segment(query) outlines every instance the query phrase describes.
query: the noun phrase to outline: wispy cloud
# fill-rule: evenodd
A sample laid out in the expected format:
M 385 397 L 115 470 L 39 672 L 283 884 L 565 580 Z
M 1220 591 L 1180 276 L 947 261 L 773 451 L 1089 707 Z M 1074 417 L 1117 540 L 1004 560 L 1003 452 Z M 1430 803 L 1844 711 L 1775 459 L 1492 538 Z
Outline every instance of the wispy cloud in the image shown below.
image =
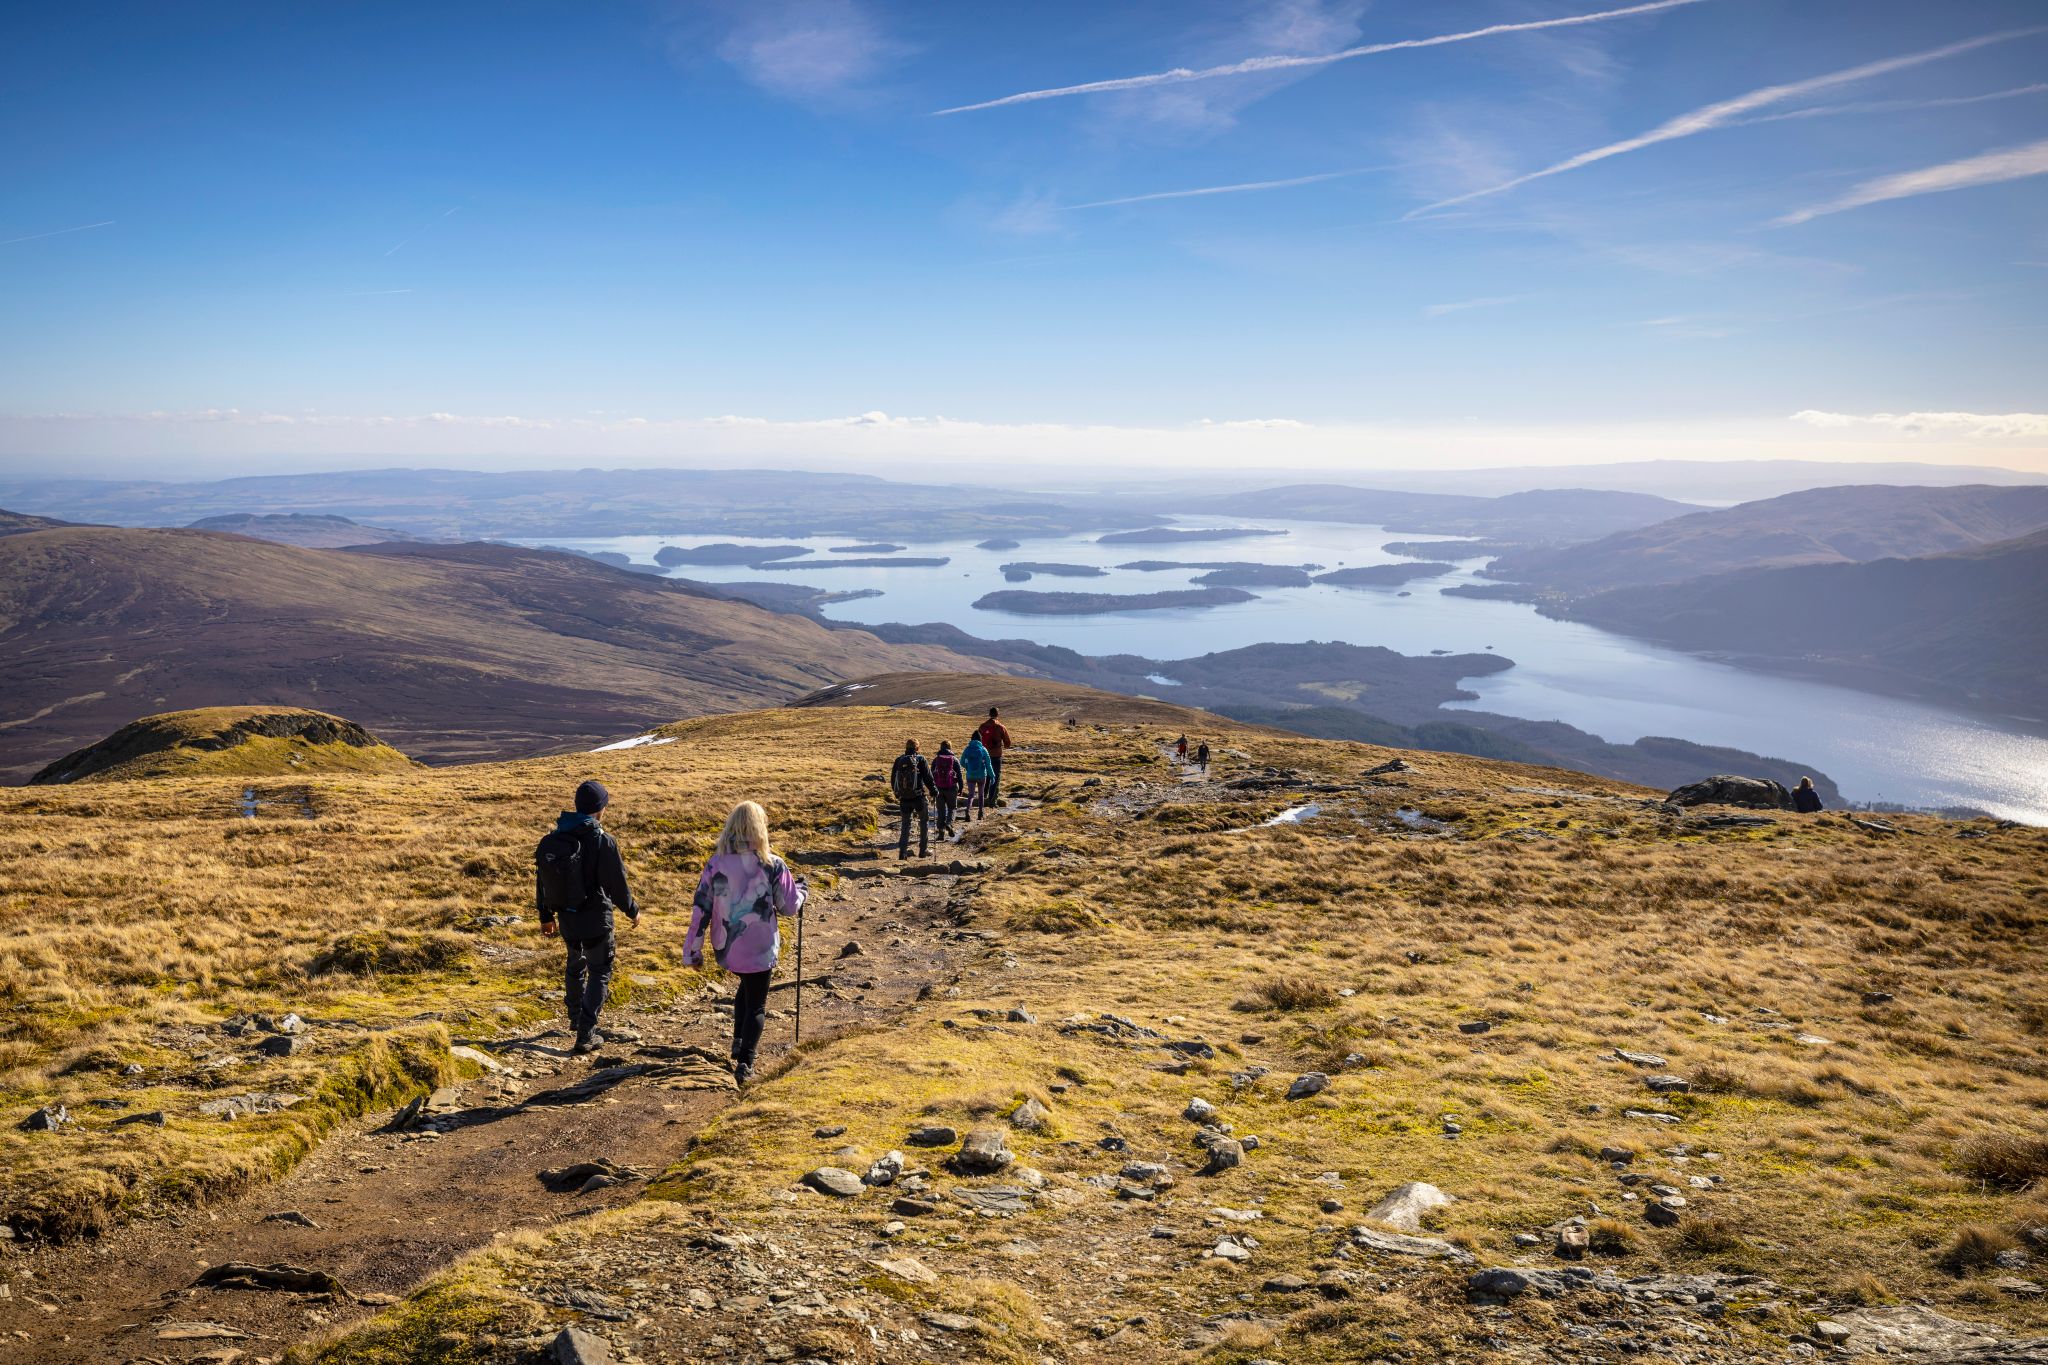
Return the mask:
M 1854 102 L 1788 110 L 1739 121 L 1735 126 L 1747 126 L 1765 123 L 1851 115 L 1872 115 L 1964 106 L 2048 93 L 2048 83 L 2035 83 L 2023 86 L 1971 95 Z
M 902 50 L 858 0 L 752 0 L 731 7 L 735 16 L 730 29 L 717 48 L 718 55 L 758 87 L 782 97 L 801 100 L 840 96 L 861 86 Z
M 1817 410 L 1802 410 L 1791 415 L 1791 420 L 1810 426 L 1827 429 L 1875 426 L 1912 434 L 1957 435 L 1974 438 L 2048 438 L 2048 414 L 2032 413 L 1982 414 L 1966 412 L 1926 412 L 1851 414 Z
M 1755 111 L 1831 89 L 1967 53 L 1991 45 L 2048 31 L 2048 25 L 1985 34 L 1944 46 L 1867 63 L 1799 81 L 1765 87 L 1682 114 L 1645 133 L 1583 152 L 1540 170 L 1424 206 L 1404 216 L 1409 219 L 1500 193 L 1624 154 L 1729 126 Z
M 9 239 L 0 240 L 0 246 L 6 246 L 24 242 L 81 232 L 114 225 L 115 220 L 104 221 L 25 235 Z
M 1466 300 L 1431 304 L 1421 309 L 1421 317 L 1435 318 L 1466 311 L 1501 306 L 1519 301 L 1522 296 L 1486 296 Z
M 1316 55 L 1262 56 L 1201 69 L 1181 68 L 1135 76 L 1022 92 L 990 100 L 937 110 L 936 115 L 959 114 L 1076 95 L 1106 93 L 1321 66 L 1389 52 L 1446 45 L 1507 34 L 1529 32 L 1583 25 L 1703 3 L 1703 0 L 1652 0 L 1616 9 L 1543 20 L 1498 24 L 1457 33 L 1364 45 Z
M 1888 201 L 2009 181 L 2048 173 L 2048 139 L 2022 146 L 1994 151 L 1930 167 L 1868 180 L 1838 198 L 1782 216 L 1774 222 L 1780 226 L 1796 225 L 1826 215 Z
M 1169 200 L 1273 190 L 1307 185 L 1360 175 L 1397 169 L 1395 165 L 1362 167 L 1274 180 L 1235 183 L 1215 186 L 1156 192 L 1064 206 L 1066 211 L 1100 208 Z

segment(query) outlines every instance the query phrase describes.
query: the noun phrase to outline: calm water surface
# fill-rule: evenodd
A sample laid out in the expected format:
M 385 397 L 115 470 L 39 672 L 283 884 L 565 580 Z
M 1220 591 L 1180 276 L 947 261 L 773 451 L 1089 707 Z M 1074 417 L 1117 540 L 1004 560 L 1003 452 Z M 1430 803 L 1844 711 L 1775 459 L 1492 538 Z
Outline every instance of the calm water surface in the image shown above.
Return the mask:
M 973 600 L 1003 588 L 1129 593 L 1183 588 L 1198 570 L 1134 571 L 1113 566 L 1144 559 L 1350 566 L 1397 561 L 1379 547 L 1387 541 L 1435 539 L 1348 524 L 1242 521 L 1233 524 L 1286 531 L 1285 535 L 1176 545 L 1100 545 L 1090 536 L 1027 540 L 1018 551 L 983 551 L 968 541 L 913 545 L 905 555 L 950 557 L 945 568 L 850 568 L 833 563 L 827 547 L 855 543 L 851 537 L 774 541 L 813 546 L 815 569 L 767 570 L 735 566 L 678 566 L 670 575 L 710 582 L 783 581 L 835 591 L 876 589 L 884 595 L 827 606 L 831 618 L 862 624 L 944 622 L 986 638 L 1023 638 L 1093 654 L 1132 653 L 1169 660 L 1267 642 L 1335 640 L 1413 653 L 1493 651 L 1514 660 L 1515 668 L 1465 683 L 1479 700 L 1454 705 L 1534 719 L 1563 721 L 1617 743 L 1662 734 L 1792 759 L 1828 773 L 1851 799 L 1975 806 L 2006 817 L 2048 824 L 2048 737 L 2027 727 L 1825 684 L 1755 673 L 1568 622 L 1549 620 L 1524 605 L 1443 596 L 1440 588 L 1474 580 L 1484 559 L 1462 562 L 1454 574 L 1413 582 L 1405 590 L 1338 588 L 1257 589 L 1256 601 L 1223 607 L 1079 617 L 1039 617 L 975 610 Z M 722 537 L 629 537 L 551 542 L 587 551 L 613 550 L 645 564 L 664 543 L 691 546 Z M 1006 583 L 998 566 L 1017 560 L 1086 564 L 1110 570 L 1099 578 L 1037 577 L 1025 584 Z

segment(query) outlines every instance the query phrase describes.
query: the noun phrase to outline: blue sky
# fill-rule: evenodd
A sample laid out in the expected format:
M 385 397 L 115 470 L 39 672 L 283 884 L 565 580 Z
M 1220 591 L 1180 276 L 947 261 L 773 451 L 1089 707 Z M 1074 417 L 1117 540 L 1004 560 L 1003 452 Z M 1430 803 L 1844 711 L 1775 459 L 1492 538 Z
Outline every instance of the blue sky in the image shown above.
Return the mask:
M 379 463 L 908 463 L 944 459 L 1325 467 L 1789 455 L 2048 465 L 2048 40 L 2048 9 L 2030 0 L 1385 0 L 1039 5 L 820 0 L 683 3 L 267 3 L 10 7 L 0 34 L 0 468 L 175 473 Z

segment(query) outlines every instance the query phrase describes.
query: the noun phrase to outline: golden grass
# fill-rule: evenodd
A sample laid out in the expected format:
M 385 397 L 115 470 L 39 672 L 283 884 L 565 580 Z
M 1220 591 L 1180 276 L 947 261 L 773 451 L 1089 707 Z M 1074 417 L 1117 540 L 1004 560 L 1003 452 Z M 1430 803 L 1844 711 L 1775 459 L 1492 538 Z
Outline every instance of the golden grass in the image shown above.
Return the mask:
M 1936 1264 L 1963 1227 L 2017 1227 L 2019 1196 L 1967 1168 L 1984 1143 L 2048 1123 L 2048 1078 L 2038 1063 L 2048 835 L 2018 828 L 1968 842 L 1934 818 L 1899 817 L 1900 835 L 1879 841 L 1833 818 L 1703 834 L 1625 788 L 1579 775 L 1427 753 L 1387 786 L 1360 781 L 1388 752 L 1202 721 L 1224 779 L 1270 764 L 1350 787 L 1304 825 L 1258 828 L 1271 796 L 1182 787 L 1158 752 L 1177 730 L 1065 692 L 1034 715 L 1028 685 L 1005 679 L 1004 716 L 1025 747 L 1005 773 L 1011 789 L 1066 796 L 976 830 L 996 874 L 952 893 L 968 923 L 1005 936 L 989 961 L 893 1026 L 814 1045 L 710 1125 L 650 1201 L 835 1244 L 879 1221 L 875 1203 L 783 1196 L 823 1156 L 814 1125 L 846 1124 L 843 1142 L 878 1155 L 920 1122 L 985 1123 L 1030 1094 L 1053 1109 L 1050 1132 L 1012 1136 L 1021 1159 L 1074 1198 L 995 1225 L 950 1216 L 913 1222 L 903 1244 L 952 1281 L 988 1276 L 1004 1239 L 1027 1235 L 1048 1248 L 1028 1282 L 1054 1344 L 1142 1314 L 1158 1349 L 1267 1274 L 1326 1265 L 1340 1225 L 1398 1182 L 1425 1179 L 1456 1195 L 1440 1230 L 1487 1260 L 1515 1257 L 1512 1238 L 1600 1204 L 1627 1272 L 1740 1265 L 1795 1285 L 1883 1283 L 1892 1294 L 2040 1328 L 2048 1308 L 1983 1294 Z M 588 769 L 618 793 L 617 828 L 656 910 L 676 908 L 728 800 L 765 796 L 786 845 L 841 846 L 872 826 L 878 789 L 861 781 L 909 736 L 953 735 L 966 718 L 852 708 L 713 719 L 674 727 L 679 743 L 621 754 L 446 771 L 409 784 L 355 777 L 324 788 L 333 813 L 316 821 L 233 822 L 207 810 L 208 788 L 165 780 L 118 792 L 9 794 L 0 808 L 0 970 L 24 983 L 10 1097 L 84 1096 L 104 1073 L 61 1071 L 91 1047 L 146 1051 L 154 1029 L 277 1002 L 398 1019 L 438 997 L 456 1020 L 535 1011 L 555 958 L 483 959 L 363 979 L 305 971 L 347 934 L 448 934 L 476 912 L 522 910 L 526 853 L 557 793 Z M 1137 1157 L 1193 1168 L 1182 1107 L 1198 1093 L 1263 1145 L 1225 1176 L 1181 1179 L 1182 1223 L 1212 1205 L 1265 1199 L 1254 1269 L 1238 1272 L 1145 1243 L 1150 1222 L 1083 1181 L 1115 1166 L 1094 1144 L 1113 1130 Z M 1402 1336 L 1405 1351 L 1453 1350 L 1465 1311 L 1454 1282 L 1436 1274 L 1285 1318 L 1270 1356 L 1307 1361 L 1355 1358 Z M 1597 1151 L 1612 1144 L 1639 1153 L 1632 1169 L 1658 1181 L 1711 1174 L 1677 1229 L 1649 1227 Z M 1108 1012 L 1217 1050 L 1182 1076 L 1160 1069 L 1167 1055 L 1056 1026 Z M 674 987 L 678 919 L 654 919 L 623 970 Z M 1655 1096 L 1612 1048 L 1659 1053 L 1696 1093 Z M 200 912 L 188 887 L 227 866 L 239 923 Z M 1443 834 L 1412 833 L 1392 815 L 1403 804 L 1457 816 Z M 1041 1023 L 984 1027 L 970 1012 L 1023 1002 Z M 1323 1095 L 1289 1103 L 1286 1083 L 1312 1067 L 1334 1078 Z M 1324 1171 L 1342 1175 L 1347 1214 L 1323 1216 Z M 133 880 L 165 864 L 181 870 L 168 897 Z M 526 946 L 516 930 L 462 936 L 482 949 Z M 1152 818 L 1153 802 L 1195 806 L 1194 826 Z M 1260 988 L 1297 980 L 1327 987 L 1275 1000 Z M 1675 1127 L 1625 1117 L 1632 1107 L 1677 1115 Z

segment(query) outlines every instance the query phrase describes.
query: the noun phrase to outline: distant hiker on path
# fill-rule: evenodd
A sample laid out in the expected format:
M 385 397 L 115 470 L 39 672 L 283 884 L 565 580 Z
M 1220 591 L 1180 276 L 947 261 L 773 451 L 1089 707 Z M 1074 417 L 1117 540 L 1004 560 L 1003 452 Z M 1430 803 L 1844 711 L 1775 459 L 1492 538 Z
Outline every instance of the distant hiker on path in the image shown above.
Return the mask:
M 918 831 L 920 858 L 929 856 L 928 839 L 931 801 L 936 800 L 938 794 L 930 764 L 919 752 L 917 740 L 911 739 L 892 767 L 889 786 L 899 805 L 899 860 L 907 859 L 911 823 L 914 813 Z
M 554 829 L 542 838 L 536 850 L 536 906 L 542 935 L 562 937 L 567 953 L 565 972 L 565 1007 L 575 1031 L 574 1054 L 594 1053 L 605 1041 L 596 1026 L 608 993 L 615 958 L 614 909 L 622 909 L 636 927 L 640 910 L 628 887 L 622 856 L 615 839 L 600 827 L 598 816 L 608 807 L 609 793 L 601 783 L 589 779 L 576 788 L 573 811 L 562 811 Z
M 698 880 L 684 953 L 686 966 L 701 966 L 707 937 L 718 965 L 739 978 L 733 1013 L 732 1061 L 735 1083 L 744 1087 L 751 1078 L 765 1021 L 769 984 L 781 948 L 779 916 L 802 916 L 808 889 L 770 849 L 766 812 L 760 804 L 748 800 L 734 807 Z
M 999 806 L 1002 768 L 1005 752 L 1011 745 L 1010 734 L 1000 721 L 998 708 L 992 705 L 988 711 L 988 719 L 976 730 L 976 735 L 988 752 L 991 764 L 991 771 L 986 790 L 986 805 Z
M 1178 738 L 1175 748 L 1176 759 L 1183 764 L 1187 763 L 1189 747 L 1187 737 L 1183 734 Z
M 960 765 L 966 785 L 963 806 L 967 819 L 972 821 L 977 800 L 979 801 L 982 815 L 987 816 L 987 788 L 994 774 L 994 768 L 988 751 L 978 736 L 970 738 L 960 756 Z
M 1799 813 L 1817 813 L 1823 811 L 1824 807 L 1810 776 L 1803 776 L 1792 793 L 1794 808 Z
M 1198 745 L 1196 752 L 1195 760 L 1202 773 L 1206 775 L 1207 768 L 1210 760 L 1210 748 L 1205 740 Z
M 931 760 L 931 769 L 936 789 L 938 835 L 942 841 L 954 834 L 954 812 L 962 784 L 962 772 L 959 760 L 953 755 L 949 741 L 941 741 L 938 754 Z

